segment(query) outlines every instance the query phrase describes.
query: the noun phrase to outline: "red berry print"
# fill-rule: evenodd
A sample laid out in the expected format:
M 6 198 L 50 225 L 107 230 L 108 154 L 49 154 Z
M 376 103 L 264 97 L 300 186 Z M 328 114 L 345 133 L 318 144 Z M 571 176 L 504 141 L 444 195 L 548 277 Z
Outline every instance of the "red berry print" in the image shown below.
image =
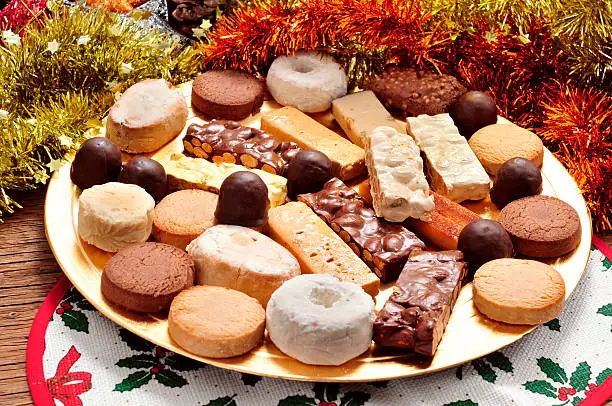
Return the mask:
M 157 374 L 159 371 L 157 367 L 152 367 L 154 368 L 151 368 L 150 372 L 153 374 Z
M 324 402 L 320 402 L 317 406 L 329 406 L 328 402 L 322 401 Z
M 156 368 L 160 371 L 164 369 L 165 369 L 165 365 L 160 363 L 159 363 L 154 367 Z
M 328 402 L 328 406 L 336 406 L 338 405 L 334 402 L 330 402 L 329 404 Z
M 67 310 L 72 307 L 70 303 L 66 302 L 62 302 L 61 305 L 61 307 Z
M 65 310 L 63 308 L 59 308 L 56 310 L 56 314 L 61 315 L 63 314 Z
M 588 383 L 588 388 L 585 392 L 585 396 L 590 396 L 594 390 L 595 389 L 597 388 L 597 385 L 590 383 L 589 385 Z
M 163 348 L 159 347 L 156 347 L 155 352 L 155 356 L 159 358 L 162 358 L 166 356 L 166 352 Z
M 567 393 L 569 394 L 567 395 L 572 395 L 572 396 L 576 394 L 576 390 L 573 388 L 568 388 Z

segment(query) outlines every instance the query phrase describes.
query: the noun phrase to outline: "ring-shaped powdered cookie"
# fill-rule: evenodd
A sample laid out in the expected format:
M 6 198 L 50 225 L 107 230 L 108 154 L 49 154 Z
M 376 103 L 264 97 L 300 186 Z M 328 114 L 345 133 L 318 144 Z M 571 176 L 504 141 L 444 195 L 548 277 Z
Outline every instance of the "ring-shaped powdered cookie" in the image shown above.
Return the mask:
M 267 86 L 274 99 L 280 104 L 286 106 L 293 106 L 304 112 L 314 113 L 324 111 L 330 108 L 333 100 L 347 94 L 347 82 L 346 75 L 338 63 L 330 56 L 315 52 L 299 52 L 291 56 L 280 56 L 272 63 L 267 76 Z
M 271 340 L 284 353 L 306 364 L 321 365 L 340 365 L 364 352 L 369 348 L 372 338 L 374 314 L 374 304 L 372 298 L 362 290 L 359 285 L 348 282 L 341 282 L 331 275 L 317 274 L 309 274 L 295 277 L 285 283 L 273 293 L 267 307 L 266 326 Z

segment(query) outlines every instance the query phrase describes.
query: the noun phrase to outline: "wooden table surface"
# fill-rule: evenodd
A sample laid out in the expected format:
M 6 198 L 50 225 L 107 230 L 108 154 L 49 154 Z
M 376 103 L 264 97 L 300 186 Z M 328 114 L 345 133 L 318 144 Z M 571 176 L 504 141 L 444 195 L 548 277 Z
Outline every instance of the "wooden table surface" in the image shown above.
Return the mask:
M 45 190 L 17 195 L 25 208 L 13 215 L 4 217 L 4 222 L 0 227 L 0 405 L 28 405 L 32 404 L 25 372 L 25 357 L 28 334 L 34 317 L 41 303 L 62 274 L 47 243 L 44 230 L 43 213 Z M 603 237 L 608 244 L 612 246 L 612 234 Z

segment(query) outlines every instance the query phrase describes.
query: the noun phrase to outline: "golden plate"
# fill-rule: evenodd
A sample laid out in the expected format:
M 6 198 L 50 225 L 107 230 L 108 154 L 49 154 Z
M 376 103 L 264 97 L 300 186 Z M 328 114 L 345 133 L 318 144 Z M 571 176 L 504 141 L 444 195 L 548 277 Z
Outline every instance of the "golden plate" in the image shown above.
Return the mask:
M 166 314 L 139 314 L 121 309 L 104 300 L 100 290 L 100 276 L 105 263 L 112 256 L 80 240 L 77 230 L 78 199 L 80 192 L 70 181 L 70 165 L 66 164 L 53 175 L 48 188 L 45 207 L 46 234 L 53 253 L 64 272 L 78 290 L 105 316 L 141 337 L 165 348 L 196 360 L 219 367 L 251 374 L 302 381 L 351 382 L 385 380 L 426 374 L 452 367 L 483 356 L 511 344 L 536 328 L 505 324 L 493 321 L 479 314 L 473 306 L 471 284 L 464 286 L 452 313 L 448 326 L 434 358 L 427 360 L 395 350 L 374 350 L 373 346 L 363 355 L 340 366 L 312 366 L 304 364 L 285 355 L 266 339 L 264 344 L 244 356 L 225 359 L 215 359 L 196 356 L 178 347 L 168 335 Z M 565 280 L 567 297 L 575 289 L 586 267 L 591 245 L 591 223 L 588 210 L 575 182 L 560 163 L 546 149 L 542 168 L 543 178 L 543 194 L 557 197 L 571 204 L 579 212 L 582 228 L 582 243 L 573 253 L 548 262 L 562 274 Z M 499 211 L 486 199 L 480 202 L 465 204 L 485 218 L 495 218 Z M 157 159 L 163 159 L 174 153 L 182 152 L 182 135 L 152 155 Z M 391 284 L 382 286 L 377 300 L 378 311 L 391 293 Z M 316 119 L 331 128 L 335 125 L 329 113 L 313 115 Z M 260 114 L 243 121 L 245 125 L 258 126 Z M 265 112 L 280 106 L 268 100 L 261 109 Z M 191 112 L 189 123 L 203 121 Z M 186 84 L 184 91 L 189 103 L 191 87 Z

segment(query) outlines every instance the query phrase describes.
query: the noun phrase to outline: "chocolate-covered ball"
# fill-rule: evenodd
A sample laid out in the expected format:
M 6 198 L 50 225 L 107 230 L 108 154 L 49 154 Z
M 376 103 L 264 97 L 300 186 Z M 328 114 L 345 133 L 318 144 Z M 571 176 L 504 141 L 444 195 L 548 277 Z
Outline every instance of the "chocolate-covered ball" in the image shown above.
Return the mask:
M 107 183 L 112 181 L 116 181 L 121 169 L 121 150 L 107 138 L 103 137 L 94 137 L 83 142 L 80 148 L 77 152 L 71 166 L 70 176 L 73 183 L 83 190 L 96 185 Z
M 493 100 L 485 93 L 477 91 L 468 91 L 457 100 L 450 109 L 450 115 L 458 129 L 461 135 L 468 139 L 477 131 L 482 128 L 497 122 L 497 108 Z
M 314 150 L 300 150 L 290 162 L 286 168 L 284 174 L 287 179 L 287 185 L 288 195 L 291 199 L 296 200 L 298 195 L 308 193 L 317 192 L 322 189 L 324 184 L 332 178 L 332 162 L 324 153 Z
M 152 159 L 145 157 L 136 157 L 124 165 L 118 178 L 119 182 L 130 184 L 135 184 L 141 187 L 151 195 L 156 202 L 161 200 L 167 193 L 167 176 L 164 167 L 158 162 Z
M 540 194 L 542 190 L 542 178 L 540 170 L 535 164 L 528 160 L 523 158 L 517 157 L 506 161 L 498 170 L 490 194 L 492 202 L 500 209 L 509 203 L 520 198 Z
M 461 232 L 458 239 L 458 249 L 463 252 L 465 260 L 468 262 L 472 275 L 478 267 L 485 263 L 495 259 L 504 258 L 510 258 L 513 254 L 513 246 L 509 235 L 503 227 L 497 221 L 485 219 L 480 219 L 472 222 L 465 226 Z
M 254 173 L 246 171 L 240 171 L 232 174 L 225 179 L 221 186 L 215 214 L 217 221 L 222 224 L 238 225 L 248 227 L 257 227 L 262 226 L 268 221 L 268 211 L 270 204 L 268 197 L 268 188 L 262 179 Z

